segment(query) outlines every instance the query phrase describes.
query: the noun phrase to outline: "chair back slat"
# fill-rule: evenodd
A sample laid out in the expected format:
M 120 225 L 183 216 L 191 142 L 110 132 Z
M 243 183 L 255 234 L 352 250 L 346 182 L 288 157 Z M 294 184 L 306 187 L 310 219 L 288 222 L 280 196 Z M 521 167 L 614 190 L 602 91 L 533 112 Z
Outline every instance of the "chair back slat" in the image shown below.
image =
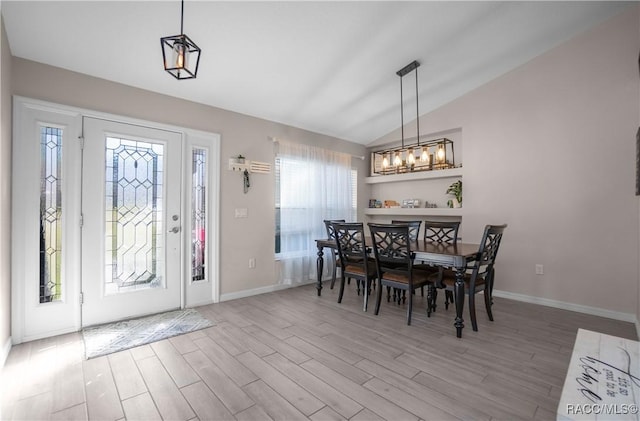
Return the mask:
M 456 244 L 457 242 L 458 234 L 460 223 L 459 221 L 453 222 L 425 221 L 424 241 L 439 243 Z
M 409 229 L 409 237 L 410 241 L 417 241 L 419 237 L 419 233 L 422 222 L 421 220 L 413 221 L 393 220 L 392 219 L 391 224 L 404 224 L 408 225 Z
M 410 271 L 412 266 L 412 255 L 410 247 L 411 239 L 409 231 L 410 229 L 407 224 L 377 224 L 369 223 L 375 258 L 379 265 L 379 269 L 386 271 Z
M 326 230 L 328 239 L 335 239 L 335 231 L 333 225 L 335 223 L 343 223 L 346 221 L 343 219 L 336 219 L 334 220 L 325 220 L 323 221 L 325 225 Z
M 357 264 L 366 266 L 366 248 L 363 223 L 354 223 L 336 222 L 332 224 L 335 234 L 336 242 L 342 266 L 344 267 L 349 264 Z
M 485 228 L 478 253 L 478 257 L 474 264 L 474 275 L 484 278 L 492 271 L 495 263 L 499 247 L 502 239 L 503 233 L 507 226 L 507 224 L 501 225 L 487 225 Z

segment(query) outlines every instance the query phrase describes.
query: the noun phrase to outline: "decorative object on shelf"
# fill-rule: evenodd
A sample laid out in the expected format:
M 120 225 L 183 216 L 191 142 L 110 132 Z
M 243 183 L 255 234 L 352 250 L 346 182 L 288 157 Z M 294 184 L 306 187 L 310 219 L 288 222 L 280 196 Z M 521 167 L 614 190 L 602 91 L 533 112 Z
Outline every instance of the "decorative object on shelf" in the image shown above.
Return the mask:
M 428 203 L 430 202 L 425 201 L 425 206 L 423 207 L 428 208 L 436 208 L 438 207 L 437 204 L 433 203 Z
M 403 199 L 401 207 L 404 208 L 417 208 L 421 207 L 421 200 L 419 199 Z
M 458 208 L 462 207 L 462 181 L 458 180 L 450 185 L 447 190 L 447 194 L 453 195 L 455 198 L 448 200 L 448 208 Z
M 167 36 L 160 39 L 162 50 L 164 65 L 164 69 L 178 80 L 191 79 L 196 78 L 199 62 L 201 50 L 183 31 L 184 11 L 184 0 L 181 1 L 181 22 L 180 35 Z
M 393 200 L 385 200 L 384 203 L 384 208 L 400 208 L 400 204 L 397 201 Z

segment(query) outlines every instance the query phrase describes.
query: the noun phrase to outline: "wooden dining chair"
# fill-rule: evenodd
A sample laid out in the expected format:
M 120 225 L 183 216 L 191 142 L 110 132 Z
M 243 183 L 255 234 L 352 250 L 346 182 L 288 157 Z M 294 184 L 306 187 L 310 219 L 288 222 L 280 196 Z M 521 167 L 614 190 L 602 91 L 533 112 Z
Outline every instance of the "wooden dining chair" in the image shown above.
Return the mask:
M 492 304 L 492 294 L 494 278 L 494 266 L 501 241 L 507 225 L 486 225 L 478 252 L 477 259 L 471 263 L 464 275 L 464 294 L 469 297 L 469 309 L 473 330 L 478 331 L 475 307 L 475 295 L 480 292 L 484 291 L 484 300 L 487 313 L 490 321 L 494 321 L 491 308 Z M 455 290 L 456 272 L 447 268 L 442 274 L 436 275 L 432 275 L 432 279 L 438 288 L 443 288 L 453 294 Z
M 375 262 L 368 252 L 365 240 L 363 223 L 333 223 L 339 257 L 339 264 L 341 268 L 341 279 L 338 303 L 341 303 L 343 296 L 346 279 L 356 279 L 358 295 L 360 294 L 360 285 L 363 284 L 364 306 L 364 311 L 366 311 L 368 306 L 368 297 L 370 293 L 372 284 L 377 277 Z
M 407 307 L 407 324 L 411 325 L 411 317 L 414 291 L 419 288 L 430 283 L 428 273 L 414 268 L 413 263 L 414 256 L 411 250 L 411 244 L 414 244 L 410 236 L 408 224 L 379 224 L 369 223 L 378 277 L 379 286 L 377 290 L 375 314 L 379 315 L 382 291 L 382 286 L 387 286 L 398 290 L 407 291 L 408 302 Z
M 337 268 L 339 264 L 338 260 L 338 252 L 337 248 L 331 250 L 332 272 L 332 277 L 330 287 L 333 290 L 336 279 L 337 272 Z M 326 229 L 327 235 L 328 240 L 335 240 L 335 233 L 332 223 L 341 223 L 346 221 L 343 219 L 336 219 L 334 220 L 323 220 Z
M 423 235 L 424 241 L 429 242 L 443 244 L 456 244 L 458 239 L 458 234 L 461 221 L 433 221 L 425 220 L 424 237 Z M 444 268 L 425 264 L 418 264 L 418 268 L 427 271 L 431 274 L 440 273 L 441 275 Z M 433 307 L 428 310 L 429 315 L 431 311 L 435 311 L 436 306 L 437 290 L 432 288 L 430 292 L 433 297 L 432 303 Z M 453 303 L 453 294 L 449 291 L 445 291 L 445 308 L 448 308 L 449 302 Z
M 422 222 L 421 220 L 408 221 L 402 220 L 392 220 L 390 224 L 405 224 L 409 226 L 409 233 L 410 241 L 414 242 L 418 240 L 419 236 L 420 229 Z M 399 306 L 400 304 L 406 302 L 406 291 L 403 291 L 402 298 L 400 295 L 398 290 L 394 290 L 394 302 L 397 302 Z M 390 292 L 391 288 L 387 286 L 387 300 L 389 303 L 391 295 Z M 422 296 L 424 296 L 424 291 L 421 287 Z

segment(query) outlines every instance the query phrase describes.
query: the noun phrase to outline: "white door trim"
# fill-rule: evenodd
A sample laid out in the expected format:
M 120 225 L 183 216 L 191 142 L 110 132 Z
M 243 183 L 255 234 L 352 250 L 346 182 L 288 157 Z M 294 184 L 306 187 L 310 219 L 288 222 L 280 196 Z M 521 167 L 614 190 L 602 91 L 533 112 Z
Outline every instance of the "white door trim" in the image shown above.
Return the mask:
M 115 121 L 130 124 L 156 128 L 181 133 L 183 138 L 183 152 L 191 143 L 208 145 L 210 154 L 209 179 L 210 183 L 208 216 L 210 221 L 210 230 L 207 239 L 210 245 L 209 256 L 211 268 L 209 273 L 211 286 L 202 302 L 189 302 L 188 295 L 184 289 L 190 288 L 190 283 L 185 281 L 181 301 L 184 307 L 192 307 L 210 302 L 219 303 L 219 214 L 220 192 L 220 142 L 221 138 L 219 134 L 189 129 L 177 126 L 107 113 L 19 96 L 13 96 L 13 140 L 14 148 L 25 136 L 17 110 L 23 107 L 48 111 L 76 118 L 80 129 L 82 116 Z M 77 265 L 78 276 L 71 280 L 70 287 L 76 287 L 74 294 L 77 298 L 69 302 L 75 303 L 74 320 L 69 322 L 67 327 L 55 332 L 43 332 L 32 334 L 25 333 L 25 283 L 29 281 L 24 274 L 24 258 L 20 259 L 17 250 L 24 250 L 25 244 L 20 242 L 21 224 L 25 224 L 24 218 L 20 221 L 23 211 L 19 205 L 19 193 L 14 184 L 12 200 L 12 255 L 12 341 L 16 344 L 41 338 L 81 330 L 81 311 L 79 302 L 81 245 L 79 241 L 76 249 L 66 251 L 75 255 L 70 257 L 72 263 Z M 78 184 L 77 203 L 70 204 L 80 213 L 80 184 Z M 190 252 L 186 249 L 184 255 L 185 267 L 189 268 Z M 12 164 L 15 169 L 21 164 L 15 161 L 15 150 Z M 187 154 L 183 153 L 183 158 L 188 160 Z M 80 182 L 78 169 L 78 183 Z
M 191 268 L 190 264 L 191 236 L 185 234 L 185 245 L 184 249 L 187 255 L 187 263 L 185 267 L 185 283 L 183 307 L 192 307 L 214 303 L 218 303 L 220 299 L 219 276 L 219 215 L 218 208 L 220 193 L 220 173 L 219 169 L 220 155 L 220 135 L 189 129 L 185 131 L 187 141 L 183 143 L 186 150 L 183 154 L 185 171 L 187 175 L 191 173 L 191 164 L 192 152 L 194 148 L 201 148 L 207 151 L 208 169 L 207 173 L 208 189 L 208 239 L 209 245 L 207 249 L 208 254 L 207 277 L 204 281 L 191 282 Z M 185 197 L 184 221 L 186 230 L 190 233 L 192 209 L 190 200 Z M 187 176 L 183 190 L 183 195 L 189 195 L 191 188 L 191 178 Z

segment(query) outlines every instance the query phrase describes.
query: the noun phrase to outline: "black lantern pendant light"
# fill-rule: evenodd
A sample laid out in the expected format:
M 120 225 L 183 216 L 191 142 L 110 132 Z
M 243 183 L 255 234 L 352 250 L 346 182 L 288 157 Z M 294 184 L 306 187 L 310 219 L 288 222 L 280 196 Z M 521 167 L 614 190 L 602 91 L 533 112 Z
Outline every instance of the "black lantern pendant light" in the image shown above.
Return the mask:
M 199 62 L 201 50 L 183 31 L 184 8 L 184 0 L 182 0 L 181 15 L 181 24 L 180 35 L 164 37 L 160 40 L 161 44 L 165 70 L 179 80 L 196 78 Z

